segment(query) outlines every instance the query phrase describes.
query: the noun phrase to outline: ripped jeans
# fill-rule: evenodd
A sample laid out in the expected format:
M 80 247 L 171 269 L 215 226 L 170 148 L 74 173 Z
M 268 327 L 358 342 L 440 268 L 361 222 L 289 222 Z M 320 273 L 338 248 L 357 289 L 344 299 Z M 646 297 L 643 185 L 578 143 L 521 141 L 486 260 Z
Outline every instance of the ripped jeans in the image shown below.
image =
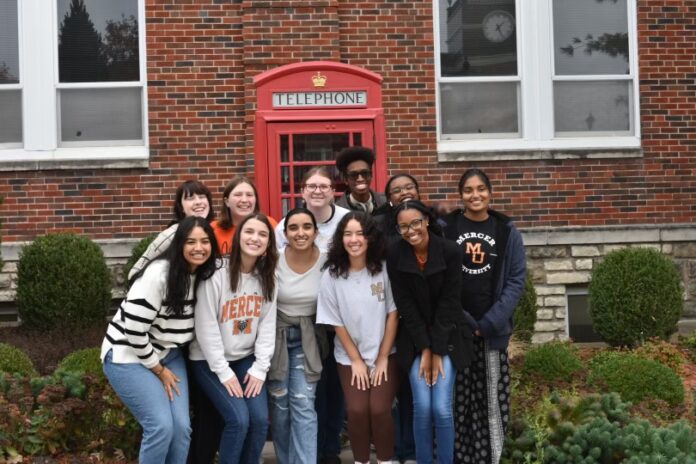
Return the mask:
M 317 382 L 308 383 L 304 371 L 304 356 L 301 343 L 301 333 L 299 327 L 287 327 L 286 334 L 288 353 L 288 370 L 287 377 L 283 380 L 269 381 L 267 385 L 271 408 L 271 430 L 278 464 L 304 464 L 317 462 L 317 416 L 314 405 Z

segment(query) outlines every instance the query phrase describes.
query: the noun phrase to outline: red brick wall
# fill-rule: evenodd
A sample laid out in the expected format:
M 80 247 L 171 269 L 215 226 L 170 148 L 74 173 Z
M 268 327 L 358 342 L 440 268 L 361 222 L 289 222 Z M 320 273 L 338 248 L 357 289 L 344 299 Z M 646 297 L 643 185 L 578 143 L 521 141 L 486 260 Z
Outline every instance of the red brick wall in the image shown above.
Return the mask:
M 29 240 L 50 230 L 76 230 L 94 238 L 139 237 L 162 228 L 171 217 L 171 201 L 174 189 L 183 179 L 199 178 L 214 191 L 216 210 L 222 185 L 237 172 L 253 175 L 253 129 L 255 98 L 252 77 L 260 72 L 287 63 L 310 60 L 338 60 L 382 74 L 390 172 L 410 171 L 420 179 L 425 195 L 432 200 L 456 199 L 456 182 L 461 171 L 475 164 L 490 173 L 494 186 L 494 206 L 516 218 L 521 226 L 554 226 L 694 222 L 696 212 L 696 3 L 688 0 L 638 0 L 641 125 L 644 155 L 637 159 L 512 161 L 469 163 L 437 163 L 435 134 L 436 114 L 431 0 L 374 2 L 338 0 L 311 1 L 147 0 L 147 59 L 149 105 L 150 167 L 141 169 L 84 169 L 0 172 L 0 195 L 4 196 L 2 237 L 5 242 Z

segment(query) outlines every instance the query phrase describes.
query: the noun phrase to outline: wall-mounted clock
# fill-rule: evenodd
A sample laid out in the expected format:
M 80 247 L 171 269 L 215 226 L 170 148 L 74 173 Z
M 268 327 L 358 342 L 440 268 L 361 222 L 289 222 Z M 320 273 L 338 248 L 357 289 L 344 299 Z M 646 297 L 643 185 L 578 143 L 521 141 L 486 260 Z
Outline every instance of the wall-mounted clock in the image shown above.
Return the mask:
M 515 27 L 515 19 L 509 12 L 501 10 L 495 10 L 490 12 L 483 18 L 482 27 L 484 37 L 491 42 L 497 43 L 505 41 L 514 33 Z

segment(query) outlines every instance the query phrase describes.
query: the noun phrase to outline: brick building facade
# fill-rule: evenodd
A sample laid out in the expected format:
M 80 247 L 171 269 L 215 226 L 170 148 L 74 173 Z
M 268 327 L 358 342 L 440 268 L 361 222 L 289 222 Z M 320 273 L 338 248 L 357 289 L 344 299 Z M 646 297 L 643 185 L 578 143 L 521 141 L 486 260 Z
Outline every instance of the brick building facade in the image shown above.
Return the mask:
M 463 170 L 474 165 L 488 172 L 494 185 L 494 207 L 513 217 L 525 233 L 534 276 L 539 287 L 544 321 L 557 323 L 539 328 L 554 337 L 564 335 L 566 286 L 587 283 L 585 275 L 605 251 L 618 244 L 655 246 L 668 251 L 692 249 L 696 234 L 696 3 L 686 0 L 613 0 L 585 2 L 592 8 L 619 8 L 616 37 L 624 39 L 617 48 L 596 33 L 572 42 L 575 56 L 610 57 L 595 70 L 558 69 L 574 53 L 560 42 L 559 29 L 577 30 L 574 15 L 614 17 L 600 12 L 575 12 L 577 2 L 509 0 L 260 1 L 224 0 L 132 0 L 139 30 L 140 72 L 128 92 L 142 91 L 140 143 L 130 146 L 69 142 L 59 117 L 70 94 L 82 88 L 50 72 L 63 57 L 55 51 L 69 0 L 59 0 L 57 10 L 40 13 L 40 0 L 18 2 L 19 78 L 6 80 L 5 95 L 22 91 L 24 126 L 21 141 L 0 139 L 0 193 L 4 198 L 2 235 L 6 277 L 0 282 L 3 300 L 12 300 L 11 276 L 19 244 L 51 231 L 68 230 L 85 234 L 112 250 L 126 250 L 137 239 L 163 228 L 171 218 L 171 197 L 176 186 L 185 179 L 198 178 L 212 189 L 218 202 L 223 185 L 235 174 L 249 175 L 262 189 L 269 179 L 258 177 L 256 155 L 263 140 L 256 140 L 257 100 L 255 76 L 282 66 L 307 61 L 341 62 L 380 75 L 384 128 L 386 175 L 405 170 L 418 178 L 427 201 L 456 202 L 456 181 Z M 623 89 L 614 106 L 626 105 L 626 124 L 609 121 L 603 129 L 592 128 L 603 123 L 601 111 L 582 116 L 588 127 L 581 130 L 559 116 L 565 109 L 582 106 L 582 95 L 605 92 L 605 85 Z M 495 84 L 488 107 L 495 113 L 506 91 L 515 92 L 516 118 L 511 124 L 491 116 L 501 130 L 472 130 L 466 115 L 483 120 L 489 117 L 480 104 Z M 688 317 L 696 318 L 696 253 L 682 251 L 678 260 L 684 275 Z M 471 52 L 465 34 L 475 28 L 487 41 Z M 33 100 L 37 88 L 50 98 L 45 106 Z M 51 25 L 48 32 L 27 37 L 27 32 L 42 30 L 41 24 Z M 570 86 L 569 95 L 581 95 L 568 103 L 560 96 Z M 576 276 L 554 281 L 552 275 L 561 271 Z M 29 63 L 30 51 L 46 62 Z M 31 122 L 44 112 L 50 114 L 45 121 Z M 126 253 L 113 251 L 116 265 Z M 464 30 L 464 47 L 456 40 Z M 41 69 L 50 77 L 40 82 Z M 465 97 L 452 99 L 455 90 Z M 654 234 L 637 240 L 647 230 Z M 515 38 L 511 50 L 503 50 Z

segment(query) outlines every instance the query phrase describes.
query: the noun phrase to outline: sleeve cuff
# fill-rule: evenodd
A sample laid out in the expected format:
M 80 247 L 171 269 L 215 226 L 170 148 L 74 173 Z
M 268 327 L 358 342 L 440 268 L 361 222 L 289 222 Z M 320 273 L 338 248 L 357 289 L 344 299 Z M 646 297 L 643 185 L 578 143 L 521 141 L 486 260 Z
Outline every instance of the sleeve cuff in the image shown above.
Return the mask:
M 235 377 L 235 375 L 231 368 L 228 367 L 218 374 L 217 372 L 217 375 L 221 383 L 225 383 L 234 377 Z
M 255 364 L 254 363 L 248 371 L 248 375 L 249 374 L 254 377 L 263 381 L 267 380 L 266 379 L 266 371 L 264 370 L 259 369 L 257 365 Z
M 495 334 L 494 333 L 494 328 L 492 324 L 485 318 L 478 321 L 478 328 L 482 336 L 486 337 L 486 338 L 490 337 Z

